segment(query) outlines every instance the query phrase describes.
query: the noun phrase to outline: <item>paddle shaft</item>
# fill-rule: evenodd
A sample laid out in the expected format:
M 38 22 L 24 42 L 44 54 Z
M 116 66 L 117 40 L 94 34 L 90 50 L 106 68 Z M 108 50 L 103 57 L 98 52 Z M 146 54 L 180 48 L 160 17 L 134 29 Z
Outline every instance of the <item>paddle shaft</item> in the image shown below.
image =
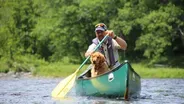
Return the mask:
M 107 34 L 99 43 L 95 48 L 94 50 L 95 52 L 104 41 L 108 36 Z M 87 62 L 90 57 L 90 54 L 80 66 L 77 70 L 80 70 L 86 62 Z

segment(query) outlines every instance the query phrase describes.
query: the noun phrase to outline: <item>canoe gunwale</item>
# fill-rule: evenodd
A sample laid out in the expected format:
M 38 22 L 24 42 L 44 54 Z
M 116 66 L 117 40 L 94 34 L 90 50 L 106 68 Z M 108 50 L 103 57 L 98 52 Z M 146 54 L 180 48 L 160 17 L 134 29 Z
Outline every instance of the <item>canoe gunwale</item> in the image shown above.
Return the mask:
M 77 80 L 88 80 L 92 79 L 103 76 L 104 75 L 114 72 L 118 70 L 119 70 L 119 68 L 126 64 L 129 64 L 127 65 L 131 68 L 128 68 L 135 73 L 140 79 L 142 77 L 138 76 L 140 75 L 136 73 L 132 67 L 129 62 L 125 62 L 121 64 L 117 67 L 102 74 L 95 77 L 87 77 L 83 78 L 83 76 L 86 76 L 84 75 L 90 71 L 91 70 L 87 70 L 83 73 L 77 77 Z
M 141 78 L 139 74 L 133 69 L 129 62 L 126 63 L 128 63 L 130 68 L 129 69 L 134 73 L 140 78 Z
M 82 76 L 86 76 L 84 75 L 90 71 L 91 70 L 86 70 L 85 72 L 78 76 L 77 80 L 81 80 L 80 79 L 84 80 L 88 80 L 92 79 L 103 76 L 104 75 L 111 73 L 117 70 L 121 67 L 127 63 L 123 63 L 121 64 L 117 67 L 102 74 L 95 77 L 90 77 L 82 78 Z

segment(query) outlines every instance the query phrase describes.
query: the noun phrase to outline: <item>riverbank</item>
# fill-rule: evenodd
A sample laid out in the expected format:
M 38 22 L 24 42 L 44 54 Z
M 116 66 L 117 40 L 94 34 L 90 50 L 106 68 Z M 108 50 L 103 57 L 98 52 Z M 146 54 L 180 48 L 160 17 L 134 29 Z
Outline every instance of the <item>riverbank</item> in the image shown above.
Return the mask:
M 29 77 L 62 77 L 66 77 L 73 73 L 80 65 L 72 64 L 65 64 L 57 63 L 54 63 L 50 64 L 42 66 L 35 68 L 35 70 L 28 72 L 15 72 L 11 71 L 7 73 L 0 73 L 0 78 L 12 78 Z M 136 64 L 135 63 L 131 64 L 133 68 L 141 77 L 142 78 L 184 78 L 184 69 L 180 68 L 161 67 L 146 67 L 145 65 L 138 63 L 140 64 Z M 84 65 L 82 69 L 80 70 L 78 74 L 81 74 L 88 66 L 89 65 Z
M 14 78 L 30 78 L 34 77 L 31 72 L 18 72 L 16 73 L 12 71 L 11 71 L 7 73 L 0 73 L 0 79 Z
M 15 60 L 5 60 L 1 59 L 0 68 L 0 78 L 3 77 L 13 77 L 17 78 L 20 77 L 24 77 L 28 76 L 29 77 L 33 76 L 40 77 L 66 77 L 68 76 L 77 70 L 78 67 L 79 69 L 80 64 L 70 64 L 63 62 L 48 62 L 40 59 L 38 60 L 37 58 L 33 57 L 28 57 L 30 58 L 24 57 L 19 57 Z M 184 68 L 182 67 L 171 67 L 168 65 L 158 65 L 150 67 L 147 66 L 146 63 L 131 63 L 132 66 L 135 71 L 143 78 L 184 78 Z M 79 74 L 83 72 L 88 66 L 90 64 L 85 64 L 82 68 L 78 73 Z
M 174 68 L 166 66 L 158 67 L 149 67 L 144 64 L 140 63 L 131 63 L 132 68 L 143 78 L 184 78 L 184 69 L 180 68 Z M 65 64 L 57 63 L 54 63 L 40 67 L 34 72 L 35 74 L 36 75 L 50 77 L 65 77 L 73 73 L 80 65 L 81 64 Z M 78 74 L 82 73 L 88 66 L 88 64 L 87 64 L 82 67 Z
M 132 66 L 137 73 L 143 78 L 184 78 L 184 68 L 172 67 L 166 66 L 162 66 L 148 67 L 144 64 L 138 63 L 140 64 L 135 63 L 137 64 L 133 63 Z

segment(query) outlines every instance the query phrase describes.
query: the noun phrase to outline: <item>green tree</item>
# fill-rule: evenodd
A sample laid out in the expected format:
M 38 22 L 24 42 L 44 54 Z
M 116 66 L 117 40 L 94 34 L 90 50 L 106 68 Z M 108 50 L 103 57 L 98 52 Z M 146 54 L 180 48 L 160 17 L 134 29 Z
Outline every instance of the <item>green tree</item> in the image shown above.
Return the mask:
M 0 37 L 1 35 L 0 42 L 1 47 L 0 50 L 0 57 L 7 56 L 13 59 L 13 56 L 17 54 L 20 55 L 30 54 L 38 56 L 48 61 L 62 61 L 68 58 L 68 62 L 79 63 L 84 60 L 84 54 L 90 44 L 92 39 L 95 38 L 94 25 L 100 22 L 105 23 L 108 27 L 108 29 L 113 29 L 117 35 L 123 34 L 128 44 L 128 48 L 126 52 L 127 58 L 131 60 L 137 60 L 139 61 L 144 59 L 148 60 L 151 65 L 160 61 L 166 61 L 170 58 L 176 57 L 178 52 L 183 55 L 184 45 L 184 21 L 184 10 L 184 0 L 112 0 L 95 0 L 91 1 L 87 0 L 57 0 L 53 1 L 43 0 L 30 0 L 26 1 L 18 0 L 14 1 L 8 0 L 0 1 Z M 122 51 L 120 51 L 120 56 L 124 56 Z
M 173 54 L 173 46 L 178 47 L 179 44 L 176 45 L 175 40 L 177 36 L 178 38 L 178 27 L 183 27 L 183 20 L 180 18 L 183 14 L 183 10 L 181 6 L 182 0 L 180 2 L 180 6 L 178 6 L 175 2 L 169 1 L 171 2 L 165 2 L 158 0 L 146 1 L 148 0 L 142 0 L 140 1 L 131 1 L 124 3 L 124 5 L 118 9 L 118 13 L 116 17 L 111 20 L 111 27 L 114 27 L 116 31 L 123 32 L 125 36 L 126 34 L 126 39 L 128 43 L 128 55 L 133 57 L 135 61 L 137 55 L 139 60 L 141 59 L 139 58 L 145 58 L 149 60 L 151 65 L 152 64 L 161 61 L 166 61 L 171 55 L 171 53 L 174 58 Z

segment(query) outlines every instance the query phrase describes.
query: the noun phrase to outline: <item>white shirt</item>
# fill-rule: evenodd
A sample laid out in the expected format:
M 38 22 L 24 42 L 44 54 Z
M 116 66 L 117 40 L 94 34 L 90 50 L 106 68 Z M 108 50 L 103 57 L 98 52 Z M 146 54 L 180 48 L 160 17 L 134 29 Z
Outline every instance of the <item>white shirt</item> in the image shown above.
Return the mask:
M 112 40 L 112 47 L 114 55 L 115 60 L 116 64 L 112 67 L 114 68 L 120 65 L 120 63 L 118 61 L 119 58 L 118 49 L 121 49 L 119 44 L 113 39 Z M 107 48 L 107 40 L 105 43 L 104 41 L 101 45 L 103 48 L 104 53 L 106 58 L 107 64 L 110 65 L 110 62 Z M 88 52 L 93 52 L 95 48 L 97 45 L 93 43 L 88 47 L 87 53 Z M 100 52 L 99 48 L 98 47 L 97 51 Z

